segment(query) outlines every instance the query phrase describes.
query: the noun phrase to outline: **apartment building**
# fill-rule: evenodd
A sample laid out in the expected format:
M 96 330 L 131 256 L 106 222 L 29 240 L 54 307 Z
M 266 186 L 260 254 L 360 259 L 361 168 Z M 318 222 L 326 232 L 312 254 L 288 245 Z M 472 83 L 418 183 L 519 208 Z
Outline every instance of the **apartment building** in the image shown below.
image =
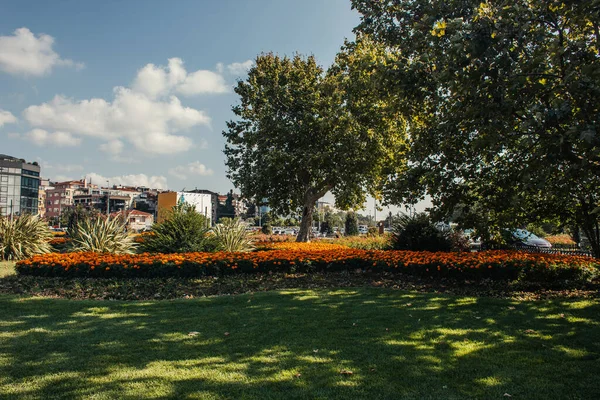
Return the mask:
M 212 226 L 217 220 L 218 194 L 207 190 L 199 190 L 197 189 L 193 191 L 179 192 L 166 192 L 158 194 L 158 212 L 157 221 L 162 222 L 165 217 L 165 211 L 169 210 L 177 204 L 186 203 L 194 206 L 196 211 L 206 216 L 209 220 Z
M 54 218 L 60 216 L 63 209 L 73 206 L 75 203 L 74 199 L 79 190 L 87 190 L 98 189 L 98 186 L 88 183 L 86 179 L 80 179 L 82 180 L 77 180 L 61 182 L 56 182 L 51 184 L 51 188 L 46 189 L 46 212 L 45 216 L 49 218 Z
M 7 216 L 14 215 L 16 216 L 27 213 L 38 215 L 38 209 L 40 178 L 40 167 L 37 162 L 30 163 L 18 158 L 2 154 L 0 154 L 0 215 Z

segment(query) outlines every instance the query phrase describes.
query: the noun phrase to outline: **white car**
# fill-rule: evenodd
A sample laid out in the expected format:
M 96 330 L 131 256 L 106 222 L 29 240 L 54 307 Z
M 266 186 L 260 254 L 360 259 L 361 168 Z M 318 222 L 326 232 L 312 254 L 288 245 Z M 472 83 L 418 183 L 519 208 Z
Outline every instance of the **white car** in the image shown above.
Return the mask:
M 511 232 L 514 239 L 520 244 L 526 246 L 534 247 L 542 249 L 550 249 L 552 246 L 550 242 L 545 239 L 541 238 L 530 232 L 524 229 L 516 229 Z

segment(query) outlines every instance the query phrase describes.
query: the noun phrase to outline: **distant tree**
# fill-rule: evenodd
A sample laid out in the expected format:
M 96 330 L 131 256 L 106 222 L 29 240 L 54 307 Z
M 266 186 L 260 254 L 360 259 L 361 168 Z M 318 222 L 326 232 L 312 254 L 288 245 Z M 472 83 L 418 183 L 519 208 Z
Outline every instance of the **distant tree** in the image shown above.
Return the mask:
M 63 209 L 60 218 L 61 226 L 66 227 L 69 234 L 74 234 L 76 230 L 79 223 L 86 220 L 90 221 L 94 221 L 101 215 L 98 209 L 94 208 L 88 208 L 79 204 L 74 206 Z
M 403 120 L 395 118 L 379 118 L 367 122 L 353 118 L 351 111 L 354 103 L 371 100 L 345 90 L 350 80 L 360 78 L 351 75 L 349 66 L 355 59 L 345 54 L 340 54 L 328 72 L 316 64 L 314 57 L 281 57 L 271 54 L 259 55 L 246 80 L 239 81 L 234 91 L 240 96 L 240 103 L 231 109 L 238 119 L 227 122 L 228 129 L 223 133 L 226 139 L 225 153 L 228 176 L 241 191 L 242 195 L 249 198 L 267 198 L 270 206 L 276 213 L 284 215 L 301 208 L 301 222 L 297 241 L 308 241 L 312 223 L 315 202 L 331 190 L 339 207 L 346 208 L 361 205 L 365 200 L 367 193 L 375 194 L 381 184 L 383 171 L 397 166 L 400 162 L 393 156 L 401 151 L 405 133 Z M 368 75 L 369 71 L 363 71 L 362 76 Z
M 320 232 L 325 234 L 329 234 L 333 233 L 334 229 L 334 219 L 333 215 L 330 211 L 326 211 L 324 214 L 324 218 L 321 224 L 320 231 Z
M 261 228 L 261 231 L 263 234 L 270 235 L 272 234 L 272 229 L 271 225 L 267 224 L 263 224 Z
M 223 218 L 228 218 L 232 219 L 235 218 L 235 208 L 233 205 L 233 191 L 227 192 L 227 197 L 224 205 L 219 204 L 217 208 L 217 220 L 219 221 Z
M 345 235 L 348 236 L 355 236 L 359 234 L 358 225 L 358 221 L 354 212 L 349 212 L 346 214 L 345 225 Z

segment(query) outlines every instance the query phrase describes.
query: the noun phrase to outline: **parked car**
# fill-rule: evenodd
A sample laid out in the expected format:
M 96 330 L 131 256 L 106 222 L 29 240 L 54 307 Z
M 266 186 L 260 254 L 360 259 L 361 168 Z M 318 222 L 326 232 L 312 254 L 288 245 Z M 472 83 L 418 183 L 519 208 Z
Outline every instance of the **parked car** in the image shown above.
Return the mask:
M 552 247 L 551 243 L 545 239 L 541 238 L 530 232 L 524 229 L 516 229 L 511 232 L 512 236 L 517 244 L 527 246 L 535 247 L 544 249 L 548 249 Z

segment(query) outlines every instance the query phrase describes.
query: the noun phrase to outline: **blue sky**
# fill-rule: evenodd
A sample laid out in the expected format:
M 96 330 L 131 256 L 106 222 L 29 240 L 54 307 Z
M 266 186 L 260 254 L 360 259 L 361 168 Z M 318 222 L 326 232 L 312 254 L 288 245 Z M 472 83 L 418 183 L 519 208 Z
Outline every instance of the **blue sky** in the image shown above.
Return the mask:
M 271 51 L 281 55 L 314 54 L 322 65 L 329 66 L 345 38 L 354 38 L 352 30 L 359 22 L 359 15 L 351 9 L 349 0 L 155 1 L 11 1 L 4 0 L 0 6 L 0 152 L 41 163 L 45 178 L 58 179 L 89 177 L 99 182 L 159 186 L 175 190 L 198 187 L 220 192 L 233 188 L 225 174 L 222 131 L 227 120 L 234 118 L 229 108 L 238 101 L 232 87 L 258 53 Z

